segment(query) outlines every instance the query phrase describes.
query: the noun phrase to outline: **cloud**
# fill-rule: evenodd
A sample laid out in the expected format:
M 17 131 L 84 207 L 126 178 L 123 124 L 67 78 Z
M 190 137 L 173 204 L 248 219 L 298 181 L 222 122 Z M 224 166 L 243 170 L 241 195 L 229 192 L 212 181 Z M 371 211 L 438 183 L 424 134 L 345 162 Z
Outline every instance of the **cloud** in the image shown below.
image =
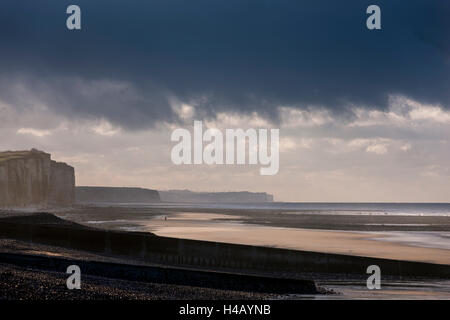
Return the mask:
M 409 151 L 409 149 L 410 151 L 412 147 L 410 143 L 408 143 L 400 147 L 401 150 L 405 152 Z
M 300 110 L 290 107 L 279 107 L 280 119 L 285 127 L 309 127 L 320 126 L 331 123 L 334 119 L 328 110 L 324 109 L 314 110 Z
M 113 124 L 132 129 L 151 127 L 157 123 L 183 121 L 183 115 L 173 110 L 173 100 L 195 108 L 195 115 L 201 119 L 214 118 L 220 113 L 254 114 L 277 123 L 280 119 L 280 107 L 302 110 L 323 110 L 322 119 L 315 117 L 305 119 L 314 123 L 326 120 L 327 111 L 333 117 L 351 118 L 353 108 L 383 111 L 388 107 L 390 95 L 401 95 L 424 104 L 440 105 L 444 109 L 450 108 L 450 86 L 449 24 L 450 6 L 447 1 L 427 0 L 403 2 L 383 0 L 377 2 L 382 11 L 382 31 L 370 31 L 365 27 L 366 9 L 370 1 L 350 0 L 343 3 L 330 0 L 306 1 L 284 0 L 227 0 L 157 0 L 149 2 L 137 1 L 77 0 L 82 12 L 82 31 L 68 31 L 65 27 L 65 9 L 72 2 L 44 0 L 35 3 L 21 0 L 3 0 L 0 5 L 0 98 L 16 108 L 27 108 L 31 104 L 40 103 L 57 113 L 70 117 L 105 119 Z
M 348 146 L 352 149 L 357 149 L 364 148 L 366 152 L 371 153 L 379 154 L 380 155 L 384 154 L 388 152 L 387 145 L 391 142 L 390 139 L 383 138 L 379 138 L 367 139 L 360 138 L 352 140 L 348 144 Z
M 412 120 L 426 120 L 439 123 L 448 124 L 450 123 L 450 112 L 442 110 L 442 108 L 430 106 L 425 106 L 427 107 L 422 107 L 416 108 L 410 112 L 410 116 Z
M 78 77 L 71 77 L 63 75 L 55 75 L 51 77 L 27 75 L 28 76 L 14 74 L 2 77 L 0 72 L 0 99 L 9 105 L 25 113 L 37 108 L 48 109 L 57 114 L 72 118 L 85 119 L 105 119 L 111 122 L 131 129 L 136 128 L 152 127 L 156 121 L 175 121 L 177 118 L 171 107 L 168 97 L 164 95 L 163 91 L 159 91 L 150 86 L 140 89 L 130 82 L 119 80 L 103 79 L 97 80 L 93 79 L 89 80 Z
M 52 133 L 48 130 L 41 130 L 30 128 L 21 128 L 17 130 L 18 135 L 19 134 L 29 134 L 38 137 L 44 137 L 49 135 Z
M 114 128 L 109 122 L 105 120 L 101 120 L 100 122 L 92 127 L 93 132 L 95 132 L 95 133 L 103 136 L 107 136 L 111 137 L 119 133 L 120 133 L 120 128 Z
M 379 155 L 385 154 L 388 152 L 386 144 L 373 144 L 375 145 L 371 145 L 367 146 L 366 151 L 370 153 L 380 154 Z

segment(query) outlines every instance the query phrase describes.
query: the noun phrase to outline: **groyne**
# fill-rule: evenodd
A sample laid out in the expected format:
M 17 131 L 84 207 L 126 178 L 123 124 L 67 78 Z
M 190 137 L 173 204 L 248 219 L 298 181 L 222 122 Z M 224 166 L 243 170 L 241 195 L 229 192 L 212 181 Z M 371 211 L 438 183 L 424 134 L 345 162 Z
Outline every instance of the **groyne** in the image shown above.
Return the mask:
M 90 275 L 133 281 L 203 287 L 226 290 L 257 292 L 262 293 L 293 294 L 294 293 L 311 294 L 315 294 L 319 293 L 315 285 L 314 281 L 297 279 L 290 279 L 251 275 L 235 273 L 215 272 L 168 267 L 146 266 L 74 259 L 70 259 L 55 257 L 46 257 L 34 255 L 15 254 L 7 253 L 0 253 L 0 262 L 24 267 L 65 273 L 69 265 L 77 265 L 81 269 L 83 275 Z

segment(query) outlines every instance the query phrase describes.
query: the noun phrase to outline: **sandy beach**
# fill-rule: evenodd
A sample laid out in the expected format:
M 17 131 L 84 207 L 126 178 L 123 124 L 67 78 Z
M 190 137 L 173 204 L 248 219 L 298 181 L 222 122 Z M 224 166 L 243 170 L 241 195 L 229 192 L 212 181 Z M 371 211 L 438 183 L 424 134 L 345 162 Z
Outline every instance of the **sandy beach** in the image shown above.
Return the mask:
M 450 251 L 446 240 L 449 235 L 450 217 L 372 216 L 355 217 L 342 215 L 338 217 L 323 215 L 319 217 L 310 215 L 305 216 L 315 228 L 307 228 L 311 225 L 301 224 L 305 217 L 286 213 L 257 212 L 237 210 L 218 210 L 210 212 L 183 212 L 189 209 L 166 210 L 156 208 L 135 210 L 128 208 L 91 208 L 78 215 L 67 213 L 60 216 L 80 223 L 107 229 L 133 231 L 143 231 L 155 233 L 159 236 L 271 247 L 372 257 L 444 264 L 450 264 Z M 428 243 L 420 242 L 424 231 L 438 239 L 443 243 Z M 440 226 L 439 231 L 429 231 L 435 224 Z M 408 231 L 409 227 L 421 231 Z M 414 236 L 416 241 L 411 241 Z
M 310 251 L 366 256 L 381 258 L 428 262 L 442 264 L 450 264 L 450 250 L 418 247 L 389 241 L 377 241 L 381 235 L 358 232 L 300 229 L 251 225 L 240 223 L 214 222 L 213 219 L 224 219 L 223 215 L 211 214 L 187 213 L 178 215 L 168 220 L 153 220 L 145 223 L 144 230 L 149 231 L 161 236 L 200 240 L 242 244 L 283 248 Z M 233 221 L 234 217 L 224 216 Z
M 35 226 L 47 232 L 37 231 L 40 239 L 53 245 L 46 245 L 35 241 L 31 242 L 9 239 L 0 240 L 0 254 L 8 253 L 47 257 L 49 259 L 80 259 L 84 261 L 99 261 L 116 263 L 120 265 L 165 266 L 177 265 L 198 270 L 228 272 L 249 272 L 249 274 L 314 280 L 318 286 L 327 292 L 338 292 L 338 295 L 317 295 L 299 294 L 276 296 L 256 293 L 163 284 L 141 283 L 95 276 L 87 278 L 87 290 L 80 296 L 67 296 L 60 284 L 65 274 L 41 269 L 31 270 L 6 262 L 0 264 L 1 281 L 5 283 L 5 299 L 17 297 L 14 287 L 9 288 L 6 283 L 15 283 L 27 293 L 29 299 L 39 299 L 39 294 L 34 294 L 33 288 L 36 284 L 32 279 L 37 277 L 48 292 L 45 299 L 57 299 L 61 297 L 69 299 L 176 299 L 185 297 L 195 299 L 263 299 L 267 298 L 292 299 L 351 299 L 450 299 L 450 283 L 446 277 L 424 276 L 429 271 L 434 272 L 433 265 L 410 269 L 412 273 L 421 272 L 421 276 L 384 276 L 384 291 L 368 292 L 365 286 L 365 257 L 394 259 L 395 265 L 409 261 L 419 261 L 444 265 L 449 263 L 449 250 L 411 245 L 383 238 L 371 231 L 358 230 L 357 223 L 354 231 L 332 230 L 329 224 L 336 217 L 322 217 L 322 229 L 290 228 L 271 225 L 269 219 L 264 225 L 254 223 L 260 218 L 259 213 L 242 211 L 190 212 L 186 210 L 167 210 L 163 208 L 79 207 L 69 210 L 59 211 L 56 215 L 25 212 L 2 213 L 0 221 L 19 226 L 19 230 L 24 230 L 21 225 Z M 275 267 L 267 270 L 245 269 L 233 263 L 227 266 L 209 266 L 204 261 L 199 264 L 194 260 L 190 267 L 176 259 L 162 259 L 157 255 L 149 260 L 140 258 L 140 249 L 136 248 L 142 242 L 130 239 L 138 239 L 142 235 L 148 237 L 162 236 L 156 249 L 160 252 L 169 252 L 180 247 L 174 243 L 175 239 L 190 239 L 212 241 L 203 243 L 195 241 L 188 246 L 200 248 L 207 244 L 209 252 L 201 251 L 206 257 L 211 257 L 217 247 L 214 242 L 249 245 L 241 259 L 255 251 L 251 248 L 274 248 L 300 250 L 308 255 L 335 253 L 343 254 L 341 262 L 335 262 L 332 269 L 294 271 L 280 271 Z M 117 239 L 115 252 L 93 249 L 106 233 Z M 361 273 L 351 274 L 339 270 L 339 263 L 355 261 L 351 256 L 361 260 Z M 77 237 L 78 249 L 72 248 L 75 243 L 60 238 L 64 229 Z M 89 238 L 76 236 L 79 232 L 93 236 L 98 242 L 84 241 Z M 414 217 L 403 219 L 396 217 L 405 224 L 417 224 Z M 374 220 L 372 216 L 369 223 L 377 223 L 386 218 L 382 216 Z M 340 220 L 347 223 L 354 218 L 343 216 Z M 166 248 L 164 239 L 170 240 L 170 246 Z M 366 225 L 365 221 L 357 221 L 361 225 Z M 122 242 L 129 243 L 121 249 Z M 182 240 L 184 247 L 189 240 Z M 436 217 L 427 217 L 430 222 Z M 148 288 L 156 292 L 147 293 Z M 233 254 L 233 259 L 240 260 Z M 357 261 L 356 270 L 360 269 Z M 264 212 L 266 218 L 270 213 Z

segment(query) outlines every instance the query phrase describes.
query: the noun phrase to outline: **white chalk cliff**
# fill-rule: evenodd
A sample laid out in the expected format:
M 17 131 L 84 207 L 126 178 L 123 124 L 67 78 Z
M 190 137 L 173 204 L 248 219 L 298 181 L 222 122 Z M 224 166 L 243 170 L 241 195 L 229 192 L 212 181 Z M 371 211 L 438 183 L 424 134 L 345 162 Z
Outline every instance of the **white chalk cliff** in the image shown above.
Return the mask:
M 74 203 L 75 195 L 75 181 L 74 168 L 64 163 L 52 161 L 49 153 L 47 153 L 33 149 L 30 151 L 14 151 L 0 152 L 0 207 L 7 208 L 22 208 L 27 207 L 46 208 L 50 206 L 69 206 Z

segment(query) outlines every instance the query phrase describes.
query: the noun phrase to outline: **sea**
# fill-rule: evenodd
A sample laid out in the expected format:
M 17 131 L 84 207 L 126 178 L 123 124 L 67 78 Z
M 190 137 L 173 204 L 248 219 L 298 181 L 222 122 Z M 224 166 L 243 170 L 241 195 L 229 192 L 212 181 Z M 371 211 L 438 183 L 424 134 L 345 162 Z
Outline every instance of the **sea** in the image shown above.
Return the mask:
M 119 203 L 118 206 L 131 207 L 149 207 L 166 208 L 219 209 L 254 210 L 274 210 L 293 213 L 294 214 L 313 214 L 356 215 L 370 215 L 431 216 L 450 216 L 450 203 L 344 203 L 310 202 L 272 202 L 250 203 L 162 203 Z M 104 206 L 111 206 L 105 202 Z

